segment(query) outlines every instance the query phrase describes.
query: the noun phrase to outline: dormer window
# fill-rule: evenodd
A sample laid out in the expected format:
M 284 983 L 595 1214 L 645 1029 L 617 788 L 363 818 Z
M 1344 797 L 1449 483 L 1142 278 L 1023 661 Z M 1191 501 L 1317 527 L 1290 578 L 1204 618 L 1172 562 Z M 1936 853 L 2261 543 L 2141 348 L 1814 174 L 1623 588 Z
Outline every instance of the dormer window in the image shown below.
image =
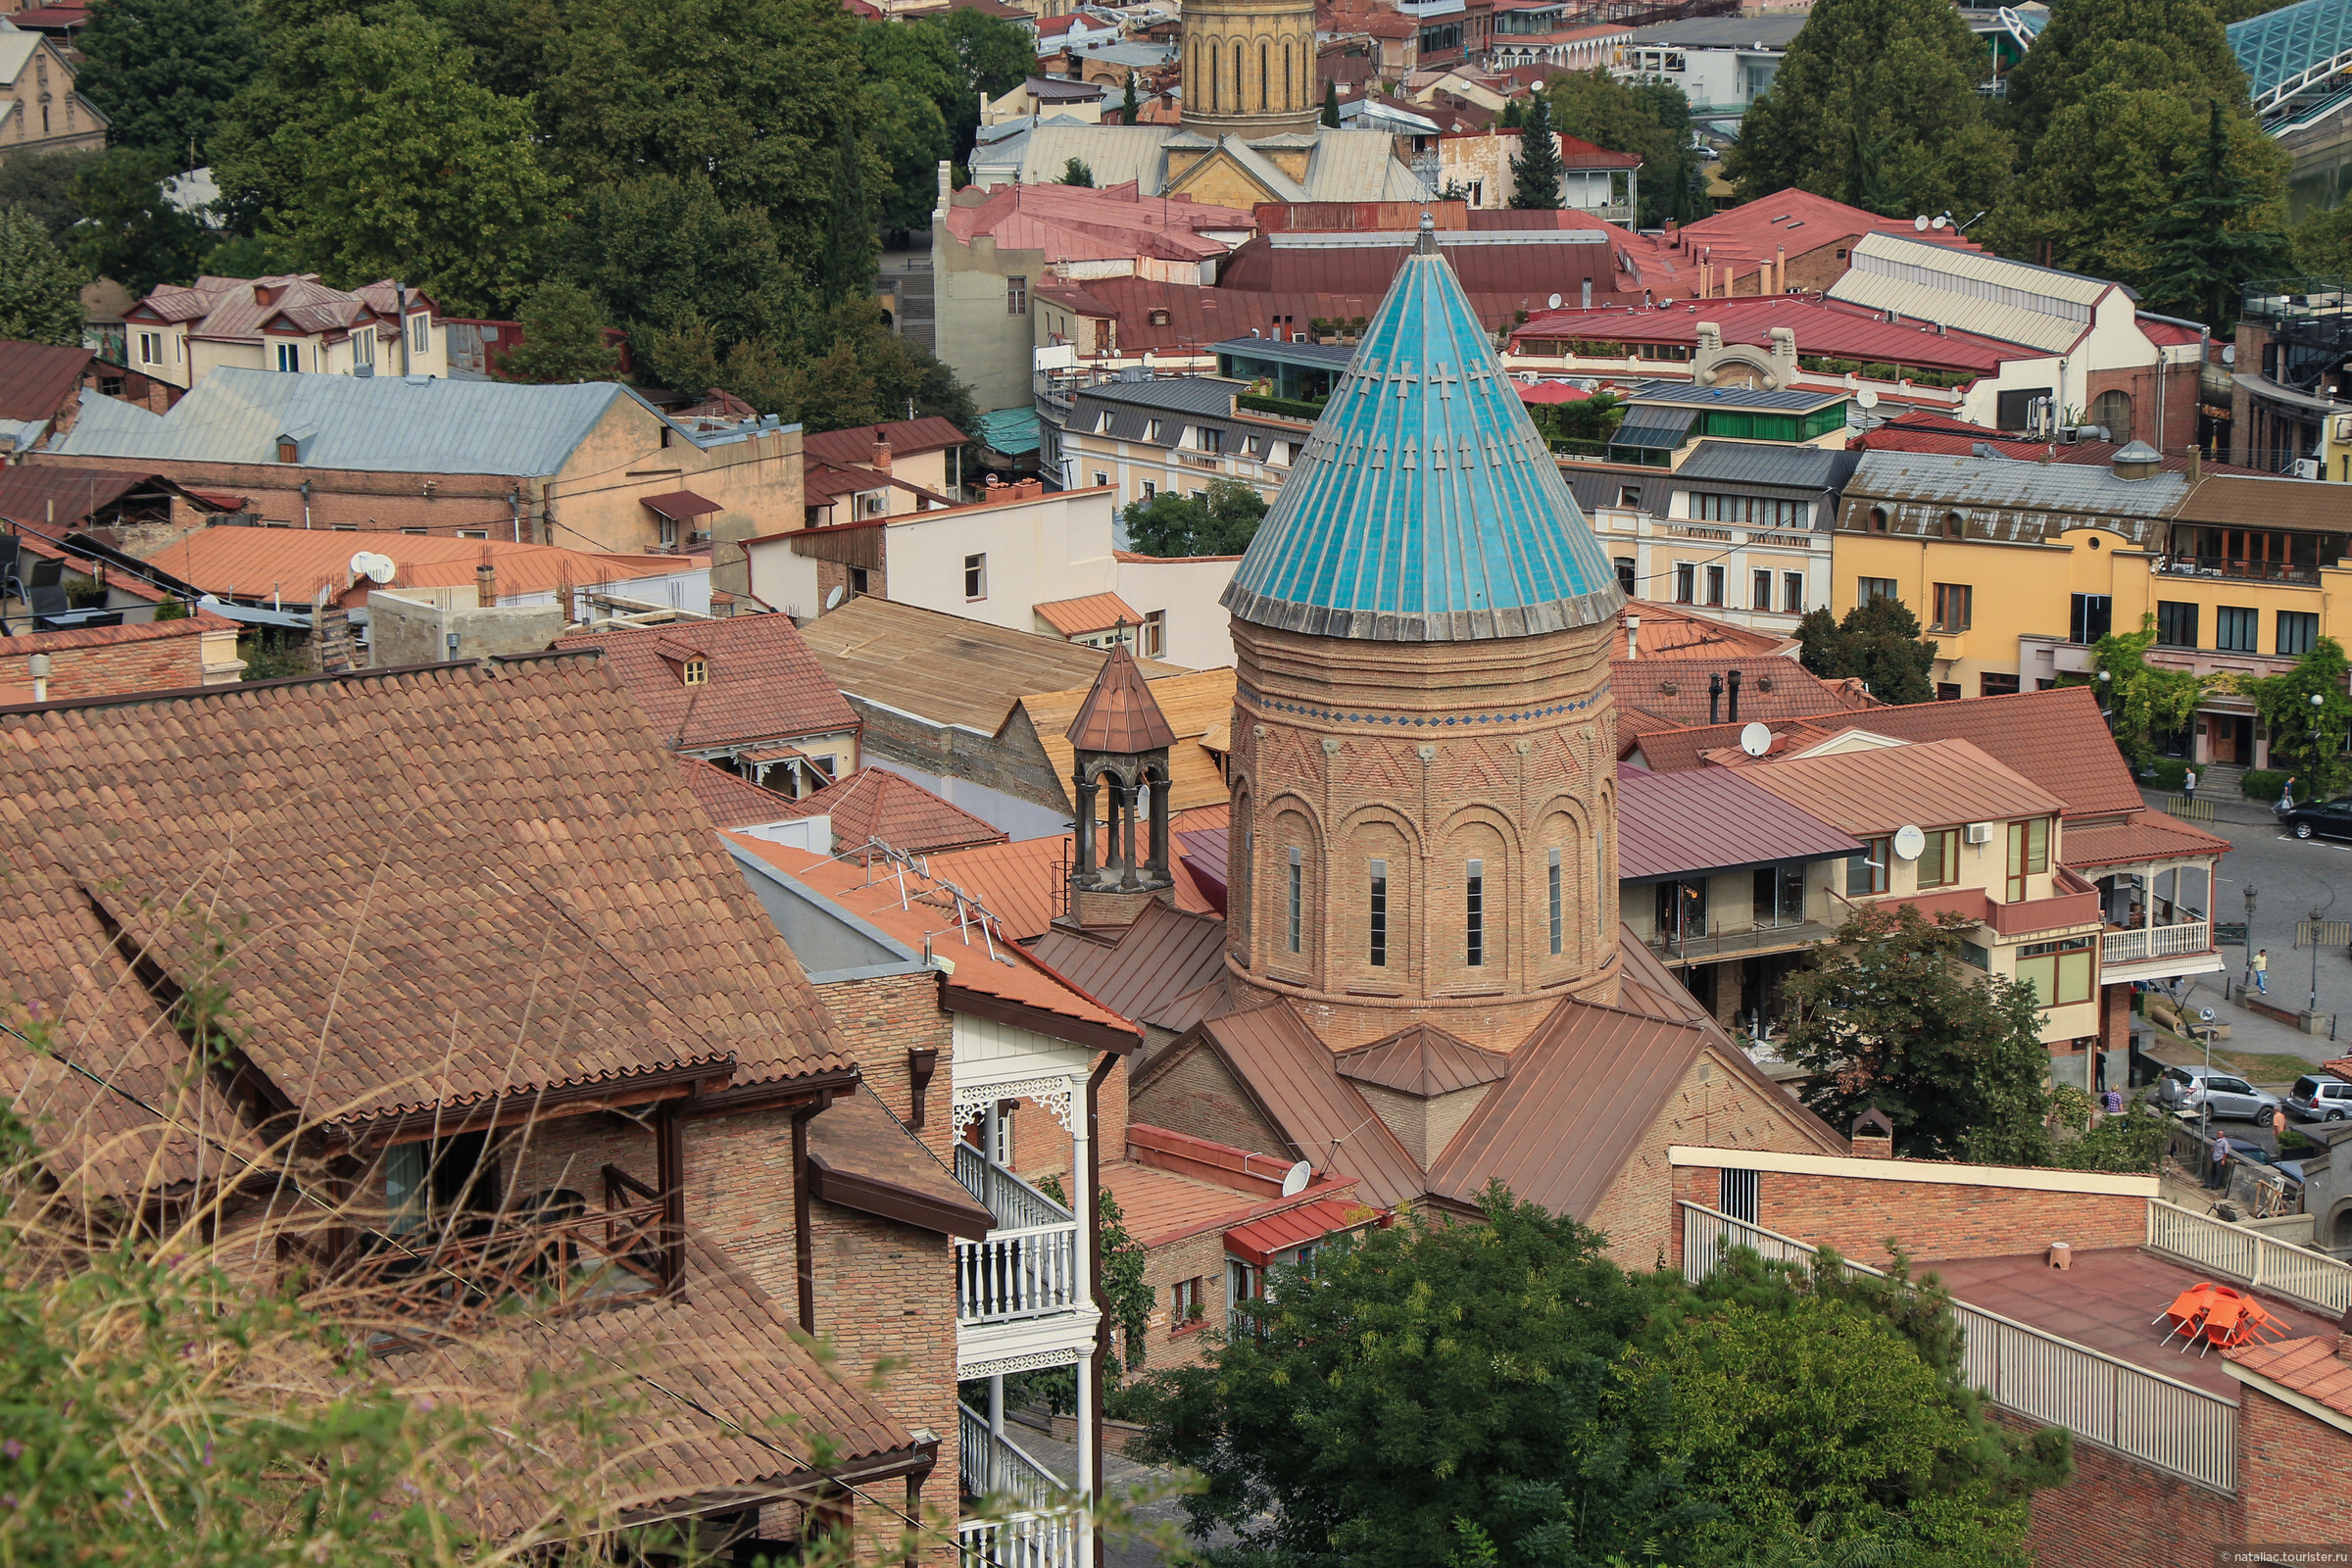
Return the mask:
M 707 684 L 709 677 L 709 664 L 707 660 L 702 658 L 693 658 L 684 662 L 682 668 L 682 682 L 691 686 Z

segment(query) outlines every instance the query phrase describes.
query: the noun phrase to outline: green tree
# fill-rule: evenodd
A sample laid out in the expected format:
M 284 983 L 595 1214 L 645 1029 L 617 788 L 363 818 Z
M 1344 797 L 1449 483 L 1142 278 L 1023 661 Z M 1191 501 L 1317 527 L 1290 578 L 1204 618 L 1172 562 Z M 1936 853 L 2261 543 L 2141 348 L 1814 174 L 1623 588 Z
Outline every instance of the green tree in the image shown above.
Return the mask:
M 1095 177 L 1090 166 L 1080 158 L 1073 156 L 1066 161 L 1064 172 L 1056 182 L 1061 185 L 1092 188 L 1096 185 Z
M 1815 966 L 1790 975 L 1785 985 L 1793 1009 L 1782 1052 L 1812 1074 L 1802 1096 L 1808 1105 L 1840 1128 L 1874 1104 L 1892 1121 L 1897 1152 L 1908 1156 L 2038 1164 L 2048 1153 L 2042 1082 L 2049 1069 L 2047 1049 L 2040 1042 L 2041 1011 L 2031 987 L 1967 969 L 1961 950 L 1972 922 L 1947 911 L 1932 923 L 1910 906 L 1860 908 L 1839 929 L 1835 946 L 1818 951 Z
M 50 241 L 37 219 L 19 206 L 0 207 L 0 339 L 68 346 L 80 344 L 84 318 L 78 292 L 85 278 Z
M 1562 208 L 1564 170 L 1550 119 L 1548 99 L 1540 95 L 1532 99 L 1523 122 L 1520 153 L 1509 160 L 1514 182 L 1509 206 L 1519 210 L 1556 210 Z
M 2009 176 L 2010 139 L 1987 122 L 1980 83 L 1989 72 L 1983 45 L 1944 0 L 1821 0 L 1789 46 L 1768 91 L 1758 96 L 1742 119 L 1740 138 L 1725 159 L 1724 173 L 1746 201 L 1791 186 L 1896 217 L 1953 209 L 1966 215 L 1989 206 Z
M 504 355 L 497 368 L 501 378 L 528 382 L 559 383 L 611 379 L 615 376 L 615 352 L 603 336 L 605 321 L 595 299 L 578 286 L 558 279 L 539 284 L 525 299 L 519 314 L 522 341 Z
M 1856 606 L 1839 621 L 1826 608 L 1810 612 L 1799 624 L 1800 662 L 1806 669 L 1825 679 L 1860 678 L 1878 701 L 1899 705 L 1931 701 L 1935 696 L 1932 672 L 1938 644 L 1922 638 L 1918 617 L 1897 599 L 1880 596 Z
M 2189 722 L 2204 692 L 2204 682 L 2187 671 L 2158 667 L 2147 662 L 2145 656 L 2157 641 L 2155 616 L 2147 615 L 2136 632 L 2110 634 L 2092 647 L 2093 671 L 2104 676 L 2102 702 L 2110 713 L 2109 727 L 2120 750 L 2137 770 L 2151 766 L 2157 759 L 2157 740 L 2180 731 Z
M 165 152 L 133 147 L 116 147 L 85 163 L 74 177 L 74 196 L 86 218 L 66 241 L 70 256 L 92 276 L 112 277 L 135 296 L 143 296 L 161 283 L 190 283 L 201 270 L 213 239 L 200 221 L 173 206 L 164 195 L 163 181 L 177 172 L 176 161 Z
M 1124 513 L 1129 548 L 1140 554 L 1165 558 L 1243 554 L 1268 508 L 1252 487 L 1240 480 L 1221 478 L 1211 482 L 1201 500 L 1166 491 L 1149 500 L 1130 503 Z
M 1342 126 L 1336 77 L 1327 81 L 1319 122 L 1324 126 L 1338 128 Z M 1506 103 L 1506 114 L 1510 106 Z
M 2285 672 L 2272 677 L 2229 677 L 2230 685 L 2254 699 L 2261 721 L 2270 729 L 2273 768 L 2286 767 L 2296 774 L 2298 799 L 2328 799 L 2352 789 L 2352 769 L 2344 756 L 2347 735 L 2352 733 L 2352 696 L 2346 693 L 2352 674 L 2344 648 L 2334 638 L 2323 637 Z
M 2287 244 L 2276 227 L 2278 193 L 2275 182 L 2267 186 L 2234 159 L 2222 102 L 2209 103 L 2207 139 L 2201 159 L 2176 180 L 2171 206 L 2151 227 L 2152 257 L 2143 286 L 2144 302 L 2154 310 L 2209 323 L 2219 335 L 2233 332 L 2245 280 L 2278 273 L 2287 262 Z
M 846 117 L 836 125 L 836 180 L 833 202 L 827 213 L 824 248 L 813 270 L 812 280 L 817 295 L 825 304 L 871 293 L 877 245 L 863 180 L 863 157 L 855 128 Z
M 2006 77 L 2006 108 L 2023 146 L 2036 146 L 2064 109 L 2087 101 L 2099 84 L 2117 74 L 2102 59 L 2122 43 L 2145 85 L 2175 93 L 2192 109 L 2210 99 L 2238 106 L 2246 101 L 2246 82 L 2220 19 L 2206 0 L 2052 0 L 2048 22 L 2024 59 Z
M 201 166 L 210 158 L 212 133 L 220 112 L 262 65 L 263 51 L 245 0 L 105 0 L 91 9 L 89 24 L 75 40 L 85 59 L 74 87 L 109 117 L 111 144 L 160 152 L 177 161 L 171 172 Z
M 74 182 L 81 171 L 102 156 L 85 150 L 49 153 L 14 153 L 0 163 L 0 206 L 20 207 L 36 219 L 53 244 L 65 245 L 69 232 L 84 214 L 74 194 Z

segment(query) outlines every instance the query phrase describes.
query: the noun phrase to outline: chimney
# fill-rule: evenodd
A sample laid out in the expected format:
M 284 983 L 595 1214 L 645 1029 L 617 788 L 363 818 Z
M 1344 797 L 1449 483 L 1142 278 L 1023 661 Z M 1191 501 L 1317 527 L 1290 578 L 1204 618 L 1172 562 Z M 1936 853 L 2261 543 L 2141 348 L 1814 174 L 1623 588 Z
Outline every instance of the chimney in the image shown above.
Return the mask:
M 1629 662 L 1638 659 L 1638 633 L 1641 617 L 1630 612 L 1625 615 L 1626 639 L 1626 650 L 1625 657 Z
M 494 608 L 498 602 L 497 580 L 493 553 L 486 546 L 481 552 L 475 574 L 477 606 L 483 608 Z
M 1720 712 L 1724 687 L 1723 678 L 1721 672 L 1712 672 L 1709 678 L 1709 712 L 1708 723 L 1712 726 L 1721 722 Z
M 1874 1103 L 1855 1119 L 1849 1133 L 1853 1153 L 1857 1157 L 1887 1159 L 1893 1158 L 1891 1122 Z
M 1727 723 L 1740 723 L 1740 696 L 1742 674 L 1739 668 L 1733 668 L 1728 675 L 1728 697 Z
M 875 435 L 869 466 L 883 474 L 891 473 L 893 454 L 886 436 L 878 429 Z

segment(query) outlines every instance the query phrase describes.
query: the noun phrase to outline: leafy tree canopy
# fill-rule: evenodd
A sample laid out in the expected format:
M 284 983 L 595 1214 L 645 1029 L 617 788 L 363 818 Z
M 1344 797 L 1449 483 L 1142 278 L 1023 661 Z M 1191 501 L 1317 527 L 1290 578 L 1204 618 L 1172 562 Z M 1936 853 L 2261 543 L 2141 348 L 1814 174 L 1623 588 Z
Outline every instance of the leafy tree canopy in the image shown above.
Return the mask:
M 0 338 L 52 345 L 79 345 L 84 318 L 78 294 L 84 277 L 50 241 L 39 220 L 20 206 L 0 207 Z
M 1124 513 L 1130 549 L 1142 554 L 1167 558 L 1239 554 L 1246 550 L 1268 507 L 1251 486 L 1240 480 L 1225 478 L 1212 481 L 1201 500 L 1166 491 L 1148 500 L 1130 503 Z
M 85 61 L 74 86 L 109 117 L 112 144 L 159 152 L 176 160 L 170 172 L 200 167 L 210 159 L 212 131 L 221 109 L 262 65 L 263 51 L 245 0 L 106 0 L 92 9 L 89 24 L 76 39 Z
M 1893 705 L 1931 701 L 1935 695 L 1932 674 L 1937 644 L 1922 638 L 1918 617 L 1897 599 L 1880 596 L 1852 608 L 1840 621 L 1823 608 L 1809 612 L 1799 624 L 1800 661 L 1805 668 L 1824 679 L 1861 678 L 1874 698 Z
M 1819 0 L 1807 24 L 1791 42 L 1768 91 L 1756 98 L 1742 119 L 1740 138 L 1725 159 L 1724 174 L 1748 201 L 1790 185 L 1892 217 L 1952 210 L 1964 218 L 1990 205 L 2009 177 L 2011 140 L 1987 121 L 1979 83 L 1987 71 L 1983 44 L 1942 0 Z

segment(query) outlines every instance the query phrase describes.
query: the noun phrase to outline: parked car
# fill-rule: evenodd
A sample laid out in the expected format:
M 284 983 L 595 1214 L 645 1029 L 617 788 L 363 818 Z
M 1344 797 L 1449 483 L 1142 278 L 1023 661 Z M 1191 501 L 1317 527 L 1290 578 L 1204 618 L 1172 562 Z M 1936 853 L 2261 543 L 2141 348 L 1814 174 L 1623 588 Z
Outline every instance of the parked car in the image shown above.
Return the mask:
M 2280 822 L 2299 839 L 2318 837 L 2352 839 L 2352 797 L 2340 797 L 2331 801 L 2302 805 L 2278 814 Z
M 2306 1075 L 2295 1080 L 2285 1101 L 2285 1106 L 2289 1113 L 2306 1120 L 2340 1121 L 2352 1115 L 2352 1082 L 2329 1076 Z
M 2167 1067 L 2159 1080 L 2156 1098 L 2160 1105 L 2176 1113 L 2192 1114 L 2205 1107 L 2215 1118 L 2267 1119 L 2280 1105 L 2278 1097 L 2254 1087 L 2224 1069 L 2198 1064 Z

